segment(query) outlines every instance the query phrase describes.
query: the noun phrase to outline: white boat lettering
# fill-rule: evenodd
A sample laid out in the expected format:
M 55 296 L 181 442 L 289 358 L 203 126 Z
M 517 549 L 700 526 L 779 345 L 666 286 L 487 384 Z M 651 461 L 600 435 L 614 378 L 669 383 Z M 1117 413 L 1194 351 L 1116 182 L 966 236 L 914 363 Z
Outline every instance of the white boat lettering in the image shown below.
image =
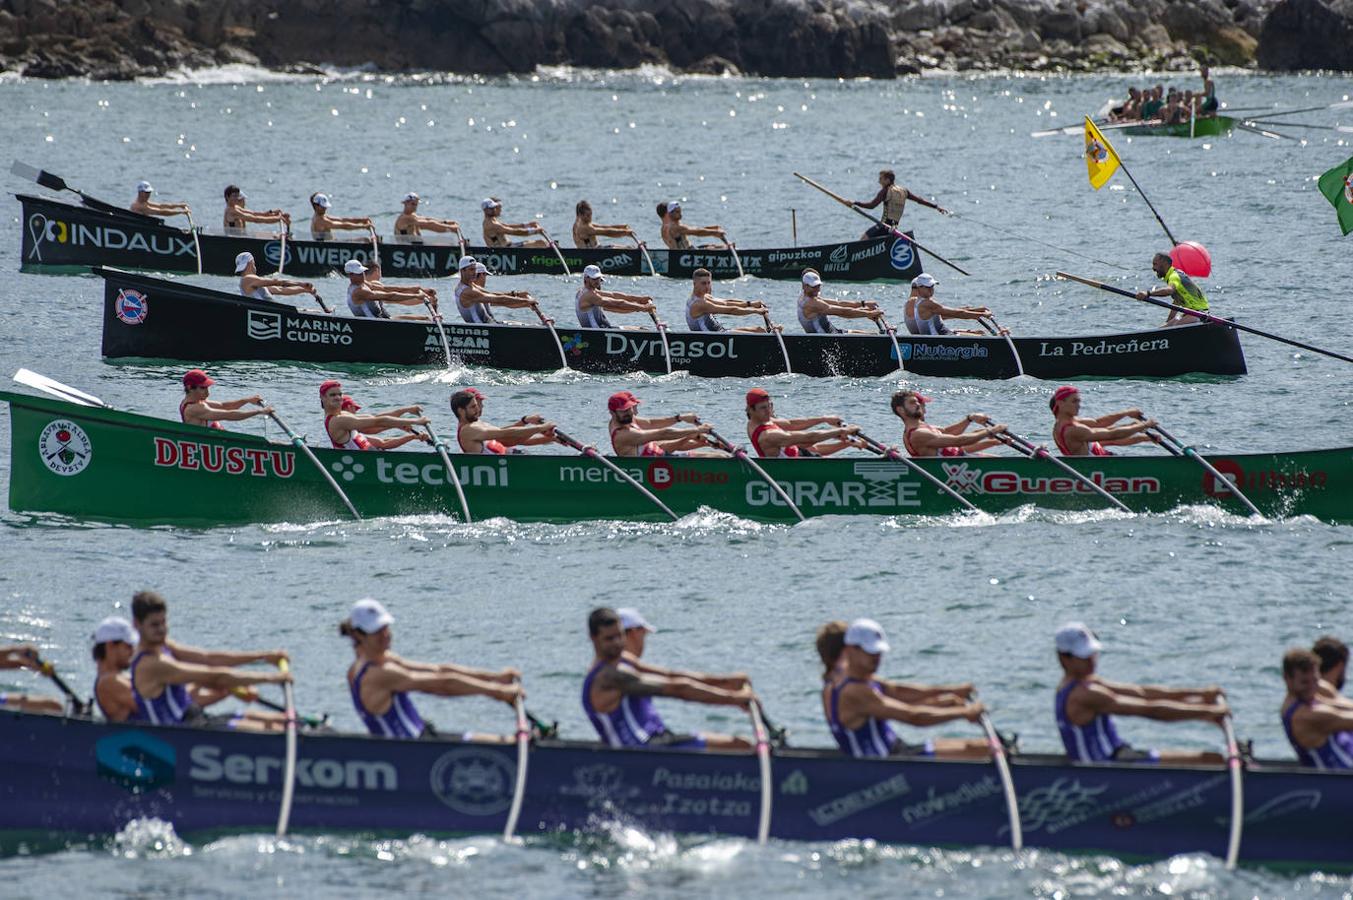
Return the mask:
M 195 252 L 191 239 L 183 239 L 175 235 L 132 233 L 111 226 L 92 226 L 76 223 L 66 231 L 71 245 L 88 246 L 114 250 L 133 250 L 160 256 L 193 256 Z
M 989 351 L 987 347 L 975 341 L 969 343 L 955 344 L 931 344 L 912 340 L 909 359 L 918 360 L 965 360 L 978 358 L 983 359 L 989 357 Z
M 760 779 L 741 772 L 728 773 L 708 772 L 689 772 L 673 771 L 663 767 L 659 767 L 654 770 L 652 777 L 652 786 L 673 789 L 712 790 L 733 790 L 753 792 L 760 792 Z
M 559 466 L 560 479 L 561 483 L 625 483 L 623 478 L 613 473 L 610 469 L 599 466 L 587 466 L 580 465 L 576 466 Z M 641 469 L 621 469 L 638 481 L 643 482 L 646 473 Z
M 349 246 L 331 245 L 323 245 L 312 243 L 298 243 L 293 246 L 297 261 L 302 264 L 328 266 L 340 269 L 349 259 L 356 259 L 365 263 L 371 261 L 372 256 L 370 244 L 353 244 Z
M 395 792 L 398 788 L 397 769 L 390 762 L 366 760 L 345 760 L 300 757 L 296 762 L 296 783 L 303 788 L 333 789 Z M 277 756 L 238 754 L 225 754 L 219 746 L 203 744 L 192 747 L 190 754 L 192 765 L 188 777 L 195 781 L 262 785 L 281 781 L 283 760 Z
M 933 787 L 928 790 L 926 799 L 904 806 L 901 813 L 903 820 L 909 824 L 924 821 L 940 814 L 949 814 L 980 800 L 1001 793 L 1002 789 L 997 780 L 991 776 L 986 776 L 980 781 L 973 783 L 965 783 L 952 791 L 937 793 Z
M 732 338 L 680 339 L 670 339 L 665 349 L 661 338 L 634 338 L 625 333 L 607 332 L 605 353 L 610 356 L 623 355 L 631 362 L 638 362 L 644 358 L 662 359 L 668 351 L 674 359 L 718 358 L 738 359 Z
M 376 459 L 376 479 L 384 484 L 446 486 L 449 481 L 444 464 L 441 460 L 426 463 L 402 462 L 392 462 L 382 456 Z M 457 467 L 457 475 L 461 483 L 467 486 L 506 487 L 510 484 L 506 459 L 499 458 L 494 462 L 487 458 L 485 462 L 466 463 Z M 349 462 L 353 457 L 345 456 L 331 467 L 342 474 L 342 469 L 350 468 L 355 472 L 361 471 L 356 464 Z
M 814 509 L 874 507 L 917 507 L 921 505 L 918 483 L 897 480 L 870 484 L 859 482 L 809 481 L 777 481 L 796 506 Z M 775 506 L 784 507 L 786 502 L 764 481 L 754 480 L 747 483 L 745 493 L 746 502 L 753 507 Z
M 899 773 L 881 782 L 850 793 L 808 811 L 809 817 L 819 826 L 825 826 L 881 804 L 891 799 L 910 793 L 911 787 L 904 774 Z
M 436 266 L 436 253 L 432 251 L 415 251 L 393 250 L 390 255 L 390 269 L 412 269 L 422 271 L 433 271 Z M 451 268 L 452 263 L 456 262 L 456 254 L 449 254 L 447 269 Z
M 1093 489 L 1080 480 L 1069 476 L 1030 476 L 1007 470 L 984 470 L 966 462 L 942 464 L 948 485 L 960 493 L 995 494 L 1095 494 Z M 1101 471 L 1083 473 L 1092 483 L 1112 494 L 1155 494 L 1161 492 L 1161 484 L 1158 478 L 1141 476 L 1127 477 L 1108 477 Z
M 665 815 L 690 816 L 751 817 L 752 811 L 752 804 L 750 800 L 740 801 L 731 801 L 714 794 L 702 797 L 687 797 L 672 793 L 663 794 L 663 803 L 655 811 Z

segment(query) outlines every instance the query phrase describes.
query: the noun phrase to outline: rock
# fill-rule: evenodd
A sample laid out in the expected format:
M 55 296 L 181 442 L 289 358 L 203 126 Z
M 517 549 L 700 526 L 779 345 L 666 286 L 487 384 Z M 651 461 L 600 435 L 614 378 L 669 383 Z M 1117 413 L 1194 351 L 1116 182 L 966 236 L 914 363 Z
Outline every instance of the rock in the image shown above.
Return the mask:
M 1353 70 L 1353 0 L 1283 0 L 1269 12 L 1259 36 L 1258 61 L 1262 67 L 1282 71 L 1312 69 Z

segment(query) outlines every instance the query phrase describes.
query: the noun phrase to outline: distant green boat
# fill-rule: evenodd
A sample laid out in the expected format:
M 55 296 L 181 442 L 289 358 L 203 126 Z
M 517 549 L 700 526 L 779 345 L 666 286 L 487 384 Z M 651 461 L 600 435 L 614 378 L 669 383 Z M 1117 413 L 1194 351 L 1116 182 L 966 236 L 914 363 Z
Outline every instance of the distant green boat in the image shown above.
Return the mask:
M 1213 137 L 1231 134 L 1236 120 L 1228 116 L 1218 115 L 1204 118 L 1198 118 L 1190 122 L 1171 124 L 1147 124 L 1130 126 L 1122 129 L 1123 133 L 1133 136 L 1179 137 L 1185 138 L 1198 137 Z

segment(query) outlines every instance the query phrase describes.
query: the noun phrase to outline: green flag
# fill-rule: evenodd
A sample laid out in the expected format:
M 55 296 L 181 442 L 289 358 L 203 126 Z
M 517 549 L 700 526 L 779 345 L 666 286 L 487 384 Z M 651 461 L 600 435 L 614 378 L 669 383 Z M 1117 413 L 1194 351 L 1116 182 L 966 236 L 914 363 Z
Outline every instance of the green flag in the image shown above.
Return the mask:
M 1324 173 L 1318 180 L 1319 190 L 1335 208 L 1343 234 L 1346 235 L 1353 231 L 1353 158 L 1350 159 Z

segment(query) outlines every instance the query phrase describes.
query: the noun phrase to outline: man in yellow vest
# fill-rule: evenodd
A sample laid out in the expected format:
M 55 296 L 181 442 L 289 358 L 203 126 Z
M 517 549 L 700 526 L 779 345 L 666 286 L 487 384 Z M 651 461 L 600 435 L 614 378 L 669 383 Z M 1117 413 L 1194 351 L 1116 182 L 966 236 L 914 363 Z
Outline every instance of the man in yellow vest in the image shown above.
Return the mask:
M 1164 252 L 1153 255 L 1152 266 L 1156 276 L 1165 282 L 1165 286 L 1148 291 L 1139 291 L 1136 296 L 1141 301 L 1150 296 L 1170 298 L 1170 303 L 1203 313 L 1209 310 L 1209 304 L 1203 292 L 1188 275 L 1175 268 L 1169 255 Z M 1172 309 L 1162 327 L 1167 327 L 1197 323 L 1201 321 L 1198 317 Z
M 871 201 L 857 201 L 852 205 L 861 209 L 872 209 L 882 204 L 883 209 L 880 217 L 884 224 L 874 224 L 862 235 L 861 240 L 887 236 L 898 226 L 907 201 L 911 200 L 936 210 L 944 215 L 951 215 L 950 211 L 910 191 L 903 186 L 896 183 L 895 173 L 891 170 L 881 170 L 878 178 L 880 189 Z

